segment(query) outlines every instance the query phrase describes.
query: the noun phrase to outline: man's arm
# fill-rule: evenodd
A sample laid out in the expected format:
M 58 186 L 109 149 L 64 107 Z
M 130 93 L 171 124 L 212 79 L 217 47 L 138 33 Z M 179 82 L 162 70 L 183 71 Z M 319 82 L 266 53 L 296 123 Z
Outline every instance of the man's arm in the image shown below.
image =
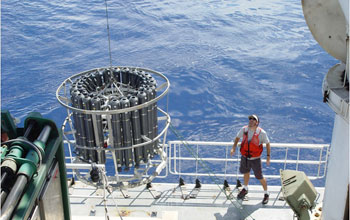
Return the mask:
M 234 143 L 230 153 L 232 157 L 235 153 L 236 149 L 238 143 L 240 139 L 239 137 L 236 137 L 234 141 Z
M 266 163 L 268 167 L 270 165 L 270 161 L 271 155 L 270 157 L 271 150 L 270 143 L 266 143 L 267 155 L 267 159 Z

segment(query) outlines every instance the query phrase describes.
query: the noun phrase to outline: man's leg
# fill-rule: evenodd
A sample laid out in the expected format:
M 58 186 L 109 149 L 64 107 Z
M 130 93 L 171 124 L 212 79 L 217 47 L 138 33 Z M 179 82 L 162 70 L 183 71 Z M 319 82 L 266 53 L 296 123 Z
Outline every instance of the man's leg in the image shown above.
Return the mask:
M 238 199 L 243 199 L 248 193 L 248 185 L 250 177 L 250 172 L 246 173 L 244 173 L 244 183 L 243 188 L 237 196 Z
M 253 170 L 256 178 L 259 180 L 263 187 L 264 191 L 264 198 L 262 202 L 262 204 L 267 204 L 269 200 L 269 194 L 267 190 L 267 183 L 265 178 L 263 177 L 262 172 L 261 160 L 260 158 L 255 161 L 254 160 L 254 165 L 252 167 Z
M 264 191 L 267 191 L 267 183 L 265 178 L 261 178 L 263 179 L 259 179 L 259 180 L 263 187 Z
M 250 169 L 251 169 L 249 165 L 248 164 L 248 160 L 244 157 L 242 155 L 241 159 L 240 168 L 240 172 L 243 174 L 244 178 L 244 186 L 242 190 L 240 192 L 237 197 L 239 199 L 243 199 L 246 195 L 248 192 L 248 185 L 250 177 Z
M 246 173 L 244 173 L 244 185 L 247 186 L 248 186 L 249 181 L 250 177 L 250 172 Z
M 240 173 L 242 173 L 244 177 L 244 186 L 246 186 L 247 187 L 249 182 L 250 176 L 250 171 L 251 169 L 249 161 L 245 158 L 246 157 L 241 156 L 240 166 L 239 171 L 240 169 Z
M 264 203 L 264 205 L 268 203 L 269 199 L 269 194 L 267 190 L 267 183 L 265 178 L 263 178 L 259 180 L 261 183 L 263 187 L 264 191 L 264 197 L 262 203 L 263 205 Z
M 254 160 L 250 163 L 252 163 L 252 168 L 254 172 L 255 177 L 259 180 L 262 185 L 265 192 L 267 191 L 267 183 L 265 178 L 263 177 L 262 172 L 261 160 L 260 158 L 255 160 Z

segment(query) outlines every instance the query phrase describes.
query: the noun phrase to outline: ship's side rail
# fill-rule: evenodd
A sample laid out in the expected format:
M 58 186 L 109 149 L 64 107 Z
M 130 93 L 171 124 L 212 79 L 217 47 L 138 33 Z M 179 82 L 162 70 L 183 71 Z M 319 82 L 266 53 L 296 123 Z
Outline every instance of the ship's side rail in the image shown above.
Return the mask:
M 168 168 L 170 173 L 181 176 L 209 176 L 214 175 L 217 177 L 242 177 L 238 170 L 240 159 L 239 146 L 237 149 L 235 155 L 231 156 L 230 151 L 234 142 L 214 142 L 192 141 L 168 141 Z M 266 148 L 262 155 L 264 178 L 275 179 L 280 179 L 279 169 L 286 169 L 304 171 L 310 180 L 320 179 L 325 177 L 329 151 L 329 144 L 311 144 L 289 143 L 271 143 L 271 158 L 269 167 L 266 166 Z

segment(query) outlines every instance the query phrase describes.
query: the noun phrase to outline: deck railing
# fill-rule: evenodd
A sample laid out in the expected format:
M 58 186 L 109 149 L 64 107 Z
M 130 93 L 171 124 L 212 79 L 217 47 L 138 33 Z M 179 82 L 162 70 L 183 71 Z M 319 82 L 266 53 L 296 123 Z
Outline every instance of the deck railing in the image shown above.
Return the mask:
M 238 171 L 240 159 L 240 154 L 238 146 L 235 155 L 231 158 L 230 151 L 234 142 L 215 142 L 193 141 L 169 141 L 164 150 L 167 155 L 167 161 L 165 169 L 155 178 L 159 179 L 163 179 L 167 178 L 171 175 L 194 177 L 202 177 L 214 176 L 223 178 L 230 177 L 242 177 L 243 175 Z M 262 157 L 263 169 L 264 177 L 270 179 L 280 179 L 279 169 L 289 169 L 293 170 L 304 171 L 310 180 L 315 180 L 324 178 L 326 174 L 326 169 L 328 161 L 329 150 L 330 148 L 329 144 L 309 144 L 287 143 L 271 143 L 271 159 L 269 168 L 266 165 L 266 152 L 265 148 Z M 132 174 L 118 174 L 126 177 L 132 176 Z M 158 159 L 154 158 L 153 163 L 161 163 Z M 71 162 L 70 157 L 68 157 L 67 163 Z M 69 173 L 74 175 L 74 173 Z
M 168 141 L 168 169 L 171 174 L 183 176 L 207 176 L 214 175 L 218 177 L 243 177 L 238 171 L 240 157 L 239 147 L 237 147 L 235 155 L 231 158 L 230 151 L 234 142 L 214 142 L 192 141 Z M 304 171 L 310 180 L 320 179 L 325 177 L 329 151 L 329 144 L 309 144 L 287 143 L 271 143 L 271 156 L 270 167 L 266 170 L 266 152 L 265 148 L 262 157 L 263 169 L 265 178 L 276 179 L 280 179 L 279 169 L 287 169 Z

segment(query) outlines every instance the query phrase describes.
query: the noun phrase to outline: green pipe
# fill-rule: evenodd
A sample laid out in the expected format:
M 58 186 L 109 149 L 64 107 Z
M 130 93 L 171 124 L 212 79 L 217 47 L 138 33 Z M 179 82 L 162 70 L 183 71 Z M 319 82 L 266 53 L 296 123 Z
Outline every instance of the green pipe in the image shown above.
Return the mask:
M 44 183 L 45 183 L 48 171 L 49 171 L 52 160 L 48 160 L 47 163 L 43 163 L 43 164 L 39 170 L 35 178 L 34 178 L 29 182 L 25 191 L 19 202 L 17 207 L 14 213 L 13 212 L 12 220 L 19 220 L 28 219 L 30 213 L 32 209 L 35 205 L 35 202 L 38 197 Z
M 7 153 L 8 149 L 9 148 L 5 145 L 3 145 L 2 147 L 1 145 L 0 152 L 1 159 L 3 159 Z
M 6 155 L 6 157 L 17 158 L 21 158 L 23 153 L 23 149 L 22 147 L 18 145 L 15 145 L 10 148 L 10 152 Z
M 47 174 L 49 170 L 55 156 L 59 162 L 60 176 L 61 180 L 62 196 L 64 207 L 64 216 L 66 220 L 70 220 L 70 211 L 68 193 L 67 185 L 66 180 L 66 176 L 64 160 L 64 152 L 62 138 L 61 133 L 58 137 L 53 139 L 49 141 L 45 150 L 45 158 L 43 158 L 43 163 L 41 167 L 38 171 L 37 176 L 29 183 L 27 188 L 19 203 L 12 219 L 15 220 L 20 220 L 28 218 L 30 213 L 30 210 L 34 207 L 36 198 L 38 198 L 40 192 L 42 187 L 46 180 Z M 64 168 L 60 168 L 63 166 Z
M 30 179 L 31 179 L 33 175 L 36 171 L 36 167 L 32 166 L 32 164 L 28 163 L 23 163 L 18 172 L 18 174 L 23 174 L 27 176 L 29 180 Z M 26 159 L 31 161 L 35 164 L 38 164 L 39 160 L 39 157 L 36 151 L 31 149 L 27 154 L 25 158 Z M 43 149 L 45 148 L 45 144 L 40 141 L 35 141 L 34 144 L 39 147 Z
M 34 146 L 35 145 L 43 150 L 45 150 L 46 147 L 45 144 L 48 139 L 51 129 L 52 128 L 48 125 L 46 125 L 40 133 L 40 134 L 37 140 L 35 141 L 34 142 Z M 24 163 L 20 168 L 18 172 L 19 174 L 23 174 L 27 176 L 29 180 L 32 178 L 33 174 L 37 171 L 36 167 L 33 167 L 32 164 L 28 163 Z M 26 158 L 26 159 L 32 161 L 34 164 L 38 164 L 40 158 L 38 154 L 35 150 L 32 149 L 27 153 Z
M 27 162 L 21 165 L 19 170 L 17 174 L 18 177 L 5 202 L 1 209 L 2 213 L 1 218 L 5 220 L 9 219 L 18 202 L 21 198 L 21 196 L 27 184 L 31 179 L 36 171 L 37 171 L 37 167 L 31 163 Z M 45 149 L 45 143 L 48 139 L 51 128 L 47 124 L 41 132 L 38 139 L 33 143 L 40 148 Z M 35 150 L 31 149 L 27 154 L 25 158 L 35 164 L 39 164 L 39 160 L 40 158 L 38 154 Z M 14 150 L 18 149 L 20 148 L 15 148 Z
M 10 151 L 3 160 L 3 157 L 2 159 L 1 168 L 1 172 L 2 172 L 0 184 L 1 186 L 1 190 L 9 190 L 11 185 L 14 180 L 15 175 L 18 169 L 18 165 L 16 161 L 14 160 L 17 158 L 21 158 L 24 151 L 22 147 L 16 145 L 12 147 L 11 147 Z M 2 200 L 5 197 L 1 197 Z M 3 204 L 3 203 L 4 202 L 0 203 Z
M 55 159 L 58 161 L 62 198 L 64 213 L 64 219 L 69 220 L 70 218 L 70 210 L 66 172 L 65 161 L 65 157 L 61 131 L 58 130 L 54 122 L 44 118 L 38 113 L 33 112 L 29 114 L 25 121 L 25 128 L 23 128 L 11 129 L 16 131 L 21 130 L 17 135 L 12 135 L 15 139 L 19 134 L 23 134 L 24 129 L 26 130 L 25 136 L 28 136 L 33 127 L 37 130 L 41 130 L 40 135 L 34 143 L 39 148 L 39 151 L 22 144 L 20 141 L 14 144 L 11 149 L 3 147 L 1 147 L 1 159 L 8 157 L 18 158 L 21 165 L 17 174 L 20 179 L 27 179 L 24 177 L 28 177 L 28 184 L 19 184 L 22 186 L 26 185 L 22 196 L 15 209 L 11 214 L 11 218 L 14 220 L 28 219 L 40 195 L 42 188 L 46 183 L 48 173 Z M 25 158 L 21 158 L 24 151 L 28 151 Z M 40 163 L 42 164 L 39 169 L 34 165 Z M 42 158 L 38 156 L 38 151 L 42 152 Z M 7 112 L 6 117 L 11 115 Z M 11 124 L 6 121 L 6 125 Z M 0 196 L 5 198 L 5 194 Z M 3 111 L 1 116 L 4 116 Z M 8 153 L 10 149 L 12 151 Z

